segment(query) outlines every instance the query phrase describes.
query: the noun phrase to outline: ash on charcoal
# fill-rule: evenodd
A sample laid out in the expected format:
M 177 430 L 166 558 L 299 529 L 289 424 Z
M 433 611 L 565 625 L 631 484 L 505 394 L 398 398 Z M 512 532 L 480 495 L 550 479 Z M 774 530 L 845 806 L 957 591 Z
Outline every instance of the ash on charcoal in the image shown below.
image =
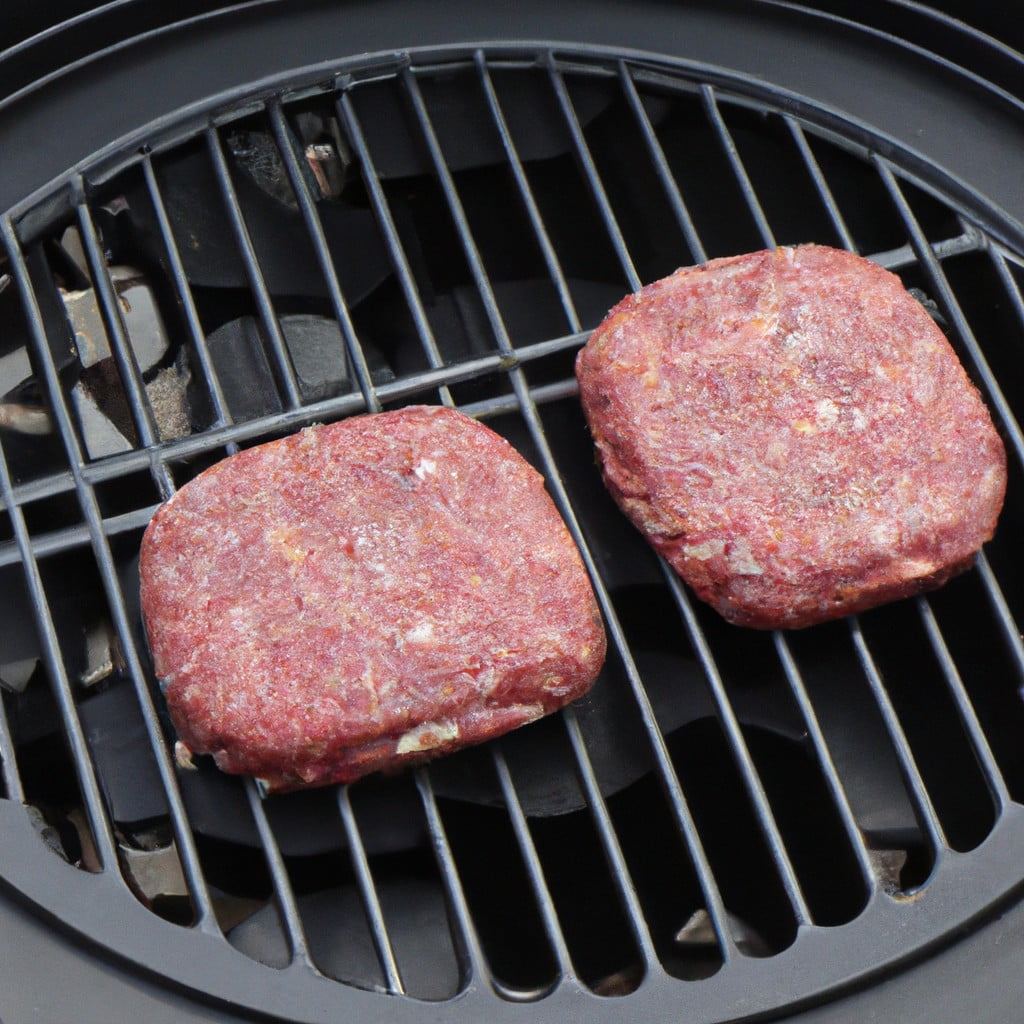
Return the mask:
M 146 389 L 160 441 L 167 441 L 186 436 L 192 431 L 188 414 L 187 393 L 190 376 L 188 370 L 175 367 L 165 367 L 158 371 L 153 380 L 146 384 Z

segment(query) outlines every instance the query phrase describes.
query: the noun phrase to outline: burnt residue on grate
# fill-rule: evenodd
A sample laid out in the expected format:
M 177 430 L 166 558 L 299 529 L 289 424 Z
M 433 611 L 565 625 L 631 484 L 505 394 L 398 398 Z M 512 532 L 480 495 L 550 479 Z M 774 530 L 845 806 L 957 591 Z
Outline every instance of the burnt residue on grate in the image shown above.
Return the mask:
M 1013 568 L 1021 517 L 1020 346 L 1003 342 L 1024 332 L 1022 259 L 991 242 L 953 204 L 834 131 L 674 70 L 539 51 L 530 61 L 476 53 L 443 65 L 402 65 L 328 89 L 279 94 L 136 154 L 98 184 L 85 174 L 69 184 L 62 218 L 25 238 L 8 218 L 0 267 L 0 595 L 0 757 L 4 797 L 31 805 L 44 843 L 83 870 L 118 873 L 126 890 L 158 919 L 215 936 L 269 969 L 314 969 L 332 982 L 444 1002 L 482 977 L 502 999 L 541 999 L 562 983 L 626 997 L 653 974 L 718 993 L 746 983 L 749 962 L 842 940 L 846 929 L 915 936 L 909 897 L 987 843 L 1024 789 L 1020 580 Z M 142 531 L 160 500 L 223 456 L 314 422 L 414 402 L 454 404 L 486 420 L 543 472 L 593 575 L 611 641 L 607 668 L 592 693 L 566 713 L 408 775 L 262 801 L 252 783 L 222 776 L 205 760 L 176 756 L 139 622 L 137 553 Z M 694 602 L 619 514 L 601 485 L 575 395 L 572 358 L 587 333 L 626 292 L 683 264 L 766 246 L 814 240 L 854 249 L 895 270 L 928 301 L 994 412 L 1011 450 L 1010 488 L 1000 532 L 972 572 L 934 596 L 792 635 L 737 631 Z M 879 963 L 831 957 L 832 972 L 764 994 L 766 1011 Z M 995 895 L 1019 879 L 989 877 Z

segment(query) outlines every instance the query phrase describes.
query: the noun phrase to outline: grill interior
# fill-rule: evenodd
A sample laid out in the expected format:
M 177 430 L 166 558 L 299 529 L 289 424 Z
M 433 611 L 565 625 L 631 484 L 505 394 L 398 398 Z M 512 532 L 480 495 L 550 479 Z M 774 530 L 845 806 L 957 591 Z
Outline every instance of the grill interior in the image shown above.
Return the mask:
M 88 937 L 160 974 L 247 1005 L 254 978 L 290 971 L 310 1018 L 360 989 L 444 1002 L 482 984 L 495 1006 L 578 987 L 598 997 L 640 999 L 653 985 L 686 992 L 698 1020 L 730 1020 L 738 991 L 748 1012 L 775 1010 L 862 976 L 952 931 L 1020 883 L 1011 857 L 1024 785 L 1020 580 L 1012 544 L 1020 529 L 1022 257 L 988 234 L 944 190 L 819 121 L 673 67 L 567 51 L 492 51 L 369 65 L 327 85 L 313 79 L 215 111 L 203 126 L 167 126 L 140 150 L 67 181 L 43 218 L 3 219 L 0 367 L 14 367 L 0 410 L 1 767 L 10 826 L 51 847 L 69 888 L 97 875 L 105 898 Z M 140 628 L 137 565 L 140 535 L 158 503 L 217 459 L 315 422 L 421 402 L 454 404 L 506 436 L 543 474 L 593 577 L 611 641 L 607 667 L 592 694 L 556 717 L 406 775 L 262 801 L 254 783 L 221 776 L 209 763 L 179 764 Z M 576 396 L 571 363 L 588 330 L 626 293 L 687 263 L 806 240 L 850 248 L 894 270 L 926 301 L 984 395 L 1008 444 L 1010 485 L 999 532 L 971 572 L 932 595 L 796 634 L 737 630 L 697 603 L 635 533 L 603 491 Z M 46 909 L 82 927 L 59 890 Z M 146 935 L 133 951 L 119 934 L 128 920 Z M 197 951 L 222 973 L 196 982 Z M 33 888 L 15 868 L 7 883 Z

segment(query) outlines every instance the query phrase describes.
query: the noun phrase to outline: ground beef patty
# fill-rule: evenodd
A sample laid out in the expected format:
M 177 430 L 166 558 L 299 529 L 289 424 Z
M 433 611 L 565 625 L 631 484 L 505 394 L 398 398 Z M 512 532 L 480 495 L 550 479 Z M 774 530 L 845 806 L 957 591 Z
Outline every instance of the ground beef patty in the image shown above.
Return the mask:
M 695 591 L 732 622 L 761 628 L 806 626 L 936 587 L 971 564 L 972 557 L 993 532 L 1005 491 L 1005 452 L 986 409 L 940 329 L 894 275 L 856 255 L 812 244 L 721 259 L 680 271 L 622 300 L 593 334 L 577 360 L 580 392 L 607 485 L 620 506 Z
M 602 666 L 606 636 L 577 550 L 536 472 L 504 439 L 470 418 L 443 407 L 415 407 L 311 428 L 225 459 L 187 484 L 157 512 L 144 537 L 141 555 L 142 606 L 154 664 L 181 739 L 193 752 L 211 753 L 222 770 L 259 776 L 273 791 L 345 781 L 484 741 L 556 710 L 588 689 Z

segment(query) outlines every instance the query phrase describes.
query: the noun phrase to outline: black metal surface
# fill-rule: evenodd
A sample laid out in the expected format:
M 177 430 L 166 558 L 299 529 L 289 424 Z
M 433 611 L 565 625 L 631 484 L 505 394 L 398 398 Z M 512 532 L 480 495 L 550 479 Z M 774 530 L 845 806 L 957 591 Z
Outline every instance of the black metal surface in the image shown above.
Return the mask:
M 1005 173 L 994 193 L 960 179 L 970 166 L 929 166 L 919 138 L 904 149 L 851 113 L 738 70 L 585 46 L 516 43 L 363 57 L 325 68 L 302 69 L 156 125 L 3 217 L 2 232 L 19 330 L 30 338 L 61 460 L 23 465 L 11 456 L 21 439 L 2 434 L 0 563 L 25 583 L 44 669 L 21 696 L 5 690 L 0 708 L 0 874 L 7 890 L 104 956 L 205 999 L 289 1020 L 421 1018 L 425 999 L 446 1019 L 511 1018 L 531 999 L 535 1017 L 680 1015 L 715 1022 L 788 1011 L 889 973 L 974 925 L 1018 892 L 1024 768 L 1017 753 L 1024 668 L 1015 549 L 1023 443 L 1018 421 L 1024 274 L 1014 248 L 1024 207 L 1003 208 Z M 560 716 L 407 777 L 264 803 L 253 785 L 177 764 L 141 636 L 136 597 L 138 540 L 156 502 L 220 456 L 308 423 L 413 401 L 454 403 L 505 433 L 544 474 L 593 575 L 612 652 L 594 694 Z M 570 357 L 607 306 L 642 282 L 708 256 L 813 239 L 870 254 L 932 298 L 1009 443 L 1012 486 L 999 535 L 971 574 L 934 596 L 805 633 L 769 635 L 731 629 L 697 604 L 632 533 L 601 489 L 575 400 Z M 55 283 L 30 260 L 71 225 L 76 227 L 136 439 L 131 451 L 91 458 L 54 349 Z M 107 267 L 127 258 L 145 267 L 192 378 L 192 434 L 164 439 Z M 338 196 L 318 195 L 297 142 L 300 116 L 335 118 L 353 174 Z M 295 316 L 330 321 L 340 367 L 328 391 L 312 393 L 296 350 Z M 233 254 L 232 274 L 215 278 L 188 251 L 208 241 L 171 195 L 184 160 L 201 208 L 217 208 L 215 250 Z M 89 606 L 110 622 L 118 643 L 113 671 L 91 690 L 73 654 Z M 268 187 L 236 142 L 245 131 L 273 141 L 277 180 Z M 369 223 L 388 275 L 370 290 L 344 261 L 362 258 Z M 132 865 L 161 850 L 177 865 L 156 899 Z M 241 337 L 261 364 L 260 390 L 239 389 L 225 352 L 243 351 Z M 282 236 L 301 246 L 307 283 L 296 282 L 280 252 Z M 38 513 L 73 496 L 69 522 Z M 103 212 L 127 197 L 115 237 Z M 936 88 L 939 105 L 957 69 L 944 65 Z M 363 917 L 336 928 L 324 907 Z M 958 114 L 969 124 L 974 95 L 962 95 Z M 476 136 L 488 163 L 466 158 Z M 1012 103 L 989 95 L 1012 124 Z M 42 808 L 47 829 L 23 805 Z

